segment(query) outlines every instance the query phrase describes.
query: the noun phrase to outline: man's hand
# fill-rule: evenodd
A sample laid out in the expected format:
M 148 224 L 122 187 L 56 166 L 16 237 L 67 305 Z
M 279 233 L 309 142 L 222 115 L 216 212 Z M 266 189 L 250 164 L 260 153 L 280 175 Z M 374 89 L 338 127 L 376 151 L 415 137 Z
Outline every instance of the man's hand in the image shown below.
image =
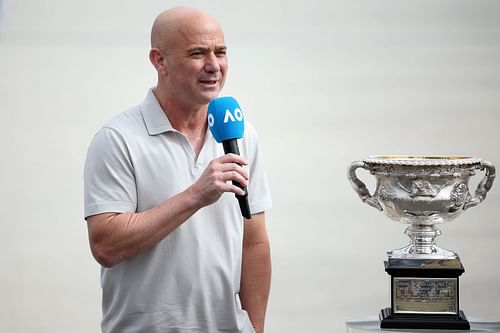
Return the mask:
M 247 160 L 240 156 L 235 154 L 227 154 L 211 161 L 200 177 L 188 190 L 198 203 L 200 208 L 212 204 L 217 201 L 224 192 L 231 192 L 242 196 L 246 192 L 237 186 L 232 184 L 233 181 L 240 183 L 243 187 L 247 187 L 249 179 L 248 174 L 241 166 L 249 164 Z

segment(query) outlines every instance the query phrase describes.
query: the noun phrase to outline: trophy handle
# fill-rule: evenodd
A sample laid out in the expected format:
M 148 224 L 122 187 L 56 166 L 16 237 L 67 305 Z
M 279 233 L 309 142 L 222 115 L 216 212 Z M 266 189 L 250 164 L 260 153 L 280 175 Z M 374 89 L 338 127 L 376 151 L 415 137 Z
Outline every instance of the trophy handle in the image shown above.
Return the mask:
M 369 191 L 366 186 L 356 175 L 356 171 L 358 168 L 362 168 L 366 170 L 370 170 L 366 166 L 364 162 L 360 161 L 355 161 L 350 165 L 348 172 L 348 177 L 353 188 L 363 202 L 381 211 L 384 210 L 383 209 L 378 200 L 376 196 L 370 195 Z
M 482 167 L 485 171 L 485 175 L 479 184 L 475 192 L 475 195 L 468 198 L 463 207 L 463 210 L 473 207 L 481 203 L 486 197 L 487 192 L 491 189 L 493 182 L 495 178 L 495 166 L 491 163 L 487 161 L 481 161 Z

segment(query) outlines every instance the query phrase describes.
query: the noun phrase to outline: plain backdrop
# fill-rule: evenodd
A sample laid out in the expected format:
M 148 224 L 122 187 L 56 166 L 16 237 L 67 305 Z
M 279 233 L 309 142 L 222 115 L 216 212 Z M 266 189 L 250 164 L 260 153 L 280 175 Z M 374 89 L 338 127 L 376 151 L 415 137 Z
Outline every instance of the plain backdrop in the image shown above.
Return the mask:
M 87 146 L 97 129 L 112 116 L 142 101 L 148 88 L 155 84 L 156 74 L 148 59 L 150 26 L 160 10 L 184 3 L 209 12 L 218 19 L 225 30 L 231 68 L 223 94 L 237 97 L 247 118 L 258 128 L 275 205 L 267 214 L 273 259 L 273 277 L 266 332 L 345 332 L 345 320 L 376 315 L 381 308 L 390 305 L 389 278 L 382 267 L 387 251 L 407 244 L 404 225 L 396 223 L 360 201 L 347 180 L 346 171 L 351 162 L 375 154 L 456 154 L 478 156 L 500 166 L 500 2 L 480 0 L 433 0 L 411 1 L 387 0 L 198 1 L 66 0 L 0 0 L 0 200 L 1 204 L 0 259 L 0 331 L 5 332 L 98 332 L 101 313 L 100 268 L 91 256 L 83 213 L 82 172 Z M 496 182 L 484 203 L 466 212 L 451 223 L 442 225 L 438 244 L 458 252 L 467 271 L 460 279 L 460 307 L 470 316 L 496 320 L 500 319 L 500 226 L 499 222 L 500 182 Z M 373 191 L 375 182 L 369 173 L 358 173 Z M 471 193 L 483 174 L 478 174 L 471 182 Z

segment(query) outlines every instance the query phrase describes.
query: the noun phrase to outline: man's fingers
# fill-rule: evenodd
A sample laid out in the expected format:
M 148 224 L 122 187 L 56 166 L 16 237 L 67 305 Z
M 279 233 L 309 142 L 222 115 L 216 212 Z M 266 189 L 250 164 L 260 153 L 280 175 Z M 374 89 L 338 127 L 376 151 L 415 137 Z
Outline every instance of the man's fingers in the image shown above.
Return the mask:
M 226 182 L 233 181 L 238 183 L 242 185 L 243 187 L 247 187 L 248 185 L 248 179 L 242 176 L 239 172 L 235 171 L 227 171 L 229 172 L 224 172 L 222 176 L 222 180 Z
M 222 171 L 224 173 L 231 173 L 235 172 L 242 176 L 244 179 L 248 180 L 249 177 L 248 172 L 239 165 L 235 163 L 224 163 L 226 164 L 221 164 L 221 168 L 220 171 Z
M 232 186 L 232 191 L 230 191 L 236 194 L 236 195 L 243 196 L 246 194 L 246 191 L 237 186 L 233 185 Z
M 233 182 L 227 182 L 225 186 L 224 192 L 231 192 L 241 196 L 245 195 L 246 191 L 237 186 L 233 184 L 231 183 Z
M 222 156 L 217 159 L 221 163 L 235 163 L 241 165 L 248 165 L 248 160 L 239 155 L 234 154 L 230 153 L 231 154 L 226 154 Z

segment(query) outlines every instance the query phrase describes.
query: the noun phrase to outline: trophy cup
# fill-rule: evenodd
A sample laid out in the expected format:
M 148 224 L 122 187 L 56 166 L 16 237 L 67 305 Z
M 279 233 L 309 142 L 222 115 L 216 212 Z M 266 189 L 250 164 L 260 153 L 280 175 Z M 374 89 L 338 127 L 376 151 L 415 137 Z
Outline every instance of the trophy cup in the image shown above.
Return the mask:
M 348 176 L 352 186 L 363 202 L 384 212 L 392 219 L 409 225 L 405 232 L 410 237 L 410 245 L 387 252 L 388 260 L 384 262 L 385 270 L 391 277 L 391 306 L 380 311 L 381 328 L 426 329 L 456 329 L 469 330 L 470 326 L 463 312 L 459 307 L 459 276 L 465 271 L 457 253 L 437 246 L 434 241 L 441 231 L 435 225 L 452 220 L 463 211 L 477 205 L 483 201 L 491 187 L 495 176 L 495 167 L 491 163 L 478 158 L 463 156 L 372 156 L 360 161 L 353 162 L 349 169 Z M 374 195 L 370 194 L 364 183 L 357 176 L 355 171 L 359 168 L 367 169 L 376 179 L 377 183 Z M 468 180 L 475 172 L 485 170 L 485 175 L 478 185 L 473 197 L 469 192 Z

